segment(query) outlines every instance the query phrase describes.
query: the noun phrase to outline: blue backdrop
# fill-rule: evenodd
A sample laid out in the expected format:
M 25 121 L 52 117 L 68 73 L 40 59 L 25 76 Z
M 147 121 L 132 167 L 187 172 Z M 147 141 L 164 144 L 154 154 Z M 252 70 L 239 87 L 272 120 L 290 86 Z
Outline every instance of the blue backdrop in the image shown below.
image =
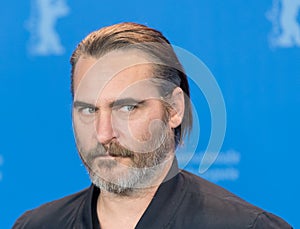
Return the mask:
M 117 1 L 111 2 L 95 0 L 87 1 L 45 0 L 17 1 L 4 1 L 0 10 L 0 42 L 1 46 L 0 59 L 0 124 L 1 128 L 0 141 L 0 228 L 9 228 L 20 214 L 43 203 L 77 191 L 89 185 L 88 176 L 78 157 L 73 137 L 71 121 L 70 71 L 69 58 L 77 43 L 90 32 L 101 27 L 123 21 L 131 21 L 145 24 L 161 31 L 174 44 L 192 53 L 204 62 L 213 74 L 223 94 L 227 112 L 227 129 L 223 145 L 216 161 L 203 176 L 235 193 L 253 203 L 284 218 L 296 228 L 300 227 L 298 207 L 300 203 L 298 196 L 300 192 L 298 174 L 299 149 L 300 61 L 300 0 L 233 1 L 201 0 L 173 1 Z M 200 161 L 207 144 L 211 127 L 208 103 L 197 87 L 191 81 L 194 102 L 199 119 L 201 134 L 195 155 L 185 168 L 198 174 Z

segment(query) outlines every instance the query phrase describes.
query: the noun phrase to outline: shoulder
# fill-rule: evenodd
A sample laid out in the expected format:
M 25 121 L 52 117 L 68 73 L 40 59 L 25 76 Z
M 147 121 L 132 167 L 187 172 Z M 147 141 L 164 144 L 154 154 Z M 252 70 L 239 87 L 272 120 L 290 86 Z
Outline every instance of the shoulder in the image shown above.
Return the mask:
M 190 221 L 197 223 L 201 221 L 201 225 L 206 224 L 208 228 L 263 228 L 262 225 L 269 226 L 266 228 L 292 228 L 278 217 L 259 208 L 249 203 L 237 196 L 221 187 L 210 182 L 202 178 L 183 170 L 179 174 L 185 185 L 185 197 L 181 207 L 185 213 L 185 216 L 191 217 Z M 275 225 L 274 227 L 270 227 L 270 225 Z
M 57 200 L 46 203 L 32 210 L 26 212 L 18 218 L 13 227 L 13 229 L 36 228 L 61 228 L 67 225 L 73 225 L 79 210 L 82 208 L 85 201 L 91 188 L 87 188 L 79 192 L 65 197 Z

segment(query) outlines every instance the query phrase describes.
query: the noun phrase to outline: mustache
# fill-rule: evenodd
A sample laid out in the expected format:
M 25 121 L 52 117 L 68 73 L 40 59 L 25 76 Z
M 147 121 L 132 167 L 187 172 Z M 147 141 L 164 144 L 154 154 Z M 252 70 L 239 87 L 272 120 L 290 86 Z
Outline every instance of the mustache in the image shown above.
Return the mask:
M 135 153 L 132 151 L 124 147 L 117 142 L 111 142 L 108 146 L 104 146 L 104 147 L 108 153 L 108 155 L 115 157 L 128 157 L 132 158 L 133 157 Z
M 96 157 L 103 156 L 121 157 L 128 158 L 133 158 L 135 153 L 133 151 L 129 150 L 121 145 L 117 142 L 112 142 L 107 145 L 104 145 L 100 143 L 98 143 L 96 147 L 88 152 L 86 156 L 88 161 L 93 161 Z

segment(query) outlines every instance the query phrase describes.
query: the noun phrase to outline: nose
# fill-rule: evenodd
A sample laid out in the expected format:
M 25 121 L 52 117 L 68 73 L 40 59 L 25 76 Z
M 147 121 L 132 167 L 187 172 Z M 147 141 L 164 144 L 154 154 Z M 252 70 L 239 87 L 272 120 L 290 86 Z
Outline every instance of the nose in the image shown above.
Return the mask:
M 96 132 L 98 142 L 105 145 L 106 144 L 108 144 L 112 139 L 116 137 L 115 134 L 115 130 L 114 132 L 112 117 L 111 112 L 105 111 L 99 113 L 101 113 L 102 114 L 98 114 L 98 116 L 95 122 Z

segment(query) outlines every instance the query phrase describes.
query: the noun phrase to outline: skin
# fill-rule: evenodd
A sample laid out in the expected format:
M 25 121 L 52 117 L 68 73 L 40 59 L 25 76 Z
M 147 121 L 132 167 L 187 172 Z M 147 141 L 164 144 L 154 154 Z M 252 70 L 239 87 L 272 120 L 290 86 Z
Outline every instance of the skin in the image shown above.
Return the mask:
M 113 51 L 99 59 L 83 56 L 78 60 L 74 74 L 74 98 L 73 123 L 78 146 L 80 152 L 89 152 L 99 144 L 108 148 L 107 153 L 97 157 L 86 164 L 104 179 L 113 182 L 119 177 L 126 177 L 132 169 L 136 169 L 137 164 L 129 157 L 110 155 L 109 147 L 112 142 L 117 142 L 120 146 L 141 154 L 154 151 L 160 146 L 165 138 L 170 136 L 163 133 L 170 133 L 181 123 L 184 109 L 183 93 L 180 88 L 176 88 L 172 95 L 172 108 L 166 117 L 166 110 L 156 86 L 149 80 L 152 76 L 152 68 L 146 55 L 137 50 L 128 50 L 126 51 Z M 151 178 L 149 183 L 138 187 L 129 195 L 123 196 L 103 190 L 98 198 L 97 207 L 98 217 L 101 223 L 101 228 L 134 228 L 137 223 L 151 201 L 158 187 L 163 180 L 171 166 L 174 155 L 174 143 L 166 153 L 166 158 L 157 174 Z M 81 154 L 82 159 L 86 160 L 85 155 Z

